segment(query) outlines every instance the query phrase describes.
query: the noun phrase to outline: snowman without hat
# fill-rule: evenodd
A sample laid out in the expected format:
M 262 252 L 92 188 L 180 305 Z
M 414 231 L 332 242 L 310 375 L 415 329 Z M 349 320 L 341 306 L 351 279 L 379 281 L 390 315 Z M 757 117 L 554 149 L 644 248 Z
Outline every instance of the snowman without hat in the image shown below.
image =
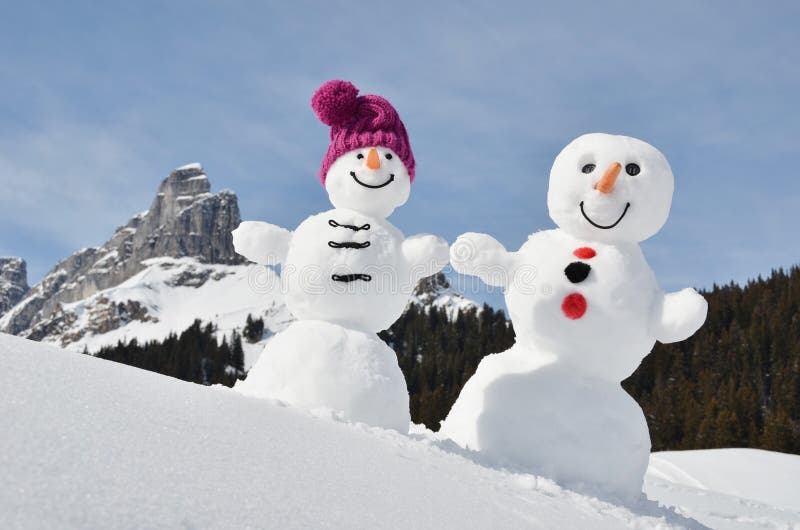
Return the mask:
M 297 320 L 267 343 L 264 351 L 237 390 L 250 395 L 275 399 L 300 408 L 329 411 L 344 419 L 407 432 L 410 420 L 407 386 L 394 353 L 375 334 L 388 327 L 402 314 L 418 281 L 441 270 L 449 261 L 447 241 L 432 235 L 419 235 L 407 238 L 385 218 L 407 201 L 415 172 L 415 162 L 405 127 L 396 110 L 386 99 L 376 95 L 359 95 L 355 86 L 345 81 L 328 81 L 317 90 L 312 99 L 312 107 L 321 122 L 331 127 L 329 147 L 321 165 L 320 178 L 335 209 L 309 217 L 293 232 L 264 222 L 244 222 L 232 233 L 236 252 L 261 265 L 281 265 L 281 281 L 287 307 Z
M 552 478 L 563 485 L 631 502 L 640 497 L 650 449 L 650 439 L 642 409 L 619 385 L 651 350 L 656 340 L 666 343 L 687 339 L 705 322 L 707 302 L 693 289 L 663 294 L 638 244 L 658 232 L 668 217 L 674 186 L 673 174 L 665 157 L 651 145 L 634 138 L 599 133 L 580 136 L 562 150 L 551 169 L 548 197 L 549 214 L 559 228 L 533 233 L 517 252 L 508 252 L 498 241 L 485 234 L 470 233 L 460 236 L 451 249 L 451 261 L 456 271 L 481 277 L 486 283 L 502 287 L 517 341 L 508 351 L 487 356 L 463 389 L 443 425 L 440 433 L 467 448 L 478 451 L 495 464 Z

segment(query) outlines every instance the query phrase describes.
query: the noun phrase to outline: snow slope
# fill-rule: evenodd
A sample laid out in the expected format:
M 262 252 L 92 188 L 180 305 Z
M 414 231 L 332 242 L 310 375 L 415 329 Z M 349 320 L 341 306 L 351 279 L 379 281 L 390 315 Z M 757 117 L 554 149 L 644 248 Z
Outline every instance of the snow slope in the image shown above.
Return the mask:
M 767 503 L 800 513 L 800 456 L 752 449 L 733 448 L 728 449 L 668 452 L 651 454 L 648 476 L 654 479 L 660 479 L 699 490 L 720 492 L 733 496 Z
M 483 467 L 455 449 L 424 439 L 311 416 L 272 402 L 249 398 L 223 387 L 205 387 L 6 335 L 0 335 L 0 418 L 4 418 L 0 439 L 0 528 L 28 528 L 646 528 L 700 527 L 698 523 L 648 501 L 629 509 L 567 491 L 544 479 Z M 789 528 L 800 525 L 800 514 L 707 491 L 697 490 L 650 476 L 647 485 L 679 488 L 683 510 L 702 520 L 721 502 L 734 511 L 736 528 Z M 765 523 L 748 527 L 747 517 Z

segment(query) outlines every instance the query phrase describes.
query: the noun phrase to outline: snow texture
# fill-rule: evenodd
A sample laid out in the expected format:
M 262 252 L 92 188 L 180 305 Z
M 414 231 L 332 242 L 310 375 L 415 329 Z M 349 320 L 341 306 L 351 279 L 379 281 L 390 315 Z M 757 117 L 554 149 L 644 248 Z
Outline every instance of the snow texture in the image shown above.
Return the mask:
M 507 252 L 499 242 L 484 234 L 464 233 L 451 248 L 451 260 L 456 271 L 479 276 L 489 284 L 502 286 L 518 343 L 508 351 L 486 357 L 461 392 L 443 425 L 440 434 L 469 449 L 483 452 L 490 461 L 542 474 L 569 486 L 631 503 L 641 492 L 650 446 L 649 432 L 641 408 L 618 384 L 635 370 L 657 340 L 674 341 L 690 337 L 705 321 L 707 302 L 691 288 L 664 296 L 637 243 L 658 230 L 667 218 L 674 179 L 665 158 L 656 149 L 637 139 L 593 133 L 572 141 L 557 158 L 552 169 L 548 202 L 551 217 L 561 228 L 532 234 L 518 252 Z M 619 224 L 612 225 L 622 212 Z
M 543 478 L 487 468 L 473 461 L 450 444 L 438 444 L 422 434 L 411 436 L 318 418 L 265 400 L 248 398 L 223 387 L 205 387 L 7 335 L 0 335 L 0 414 L 7 428 L 0 437 L 0 458 L 4 487 L 0 489 L 0 527 L 5 529 L 38 528 L 448 528 L 702 528 L 699 524 L 649 501 L 628 509 L 568 491 Z M 800 513 L 648 476 L 648 493 L 679 499 L 681 511 L 717 528 L 797 528 Z M 780 460 L 761 459 L 761 496 L 781 495 L 800 458 L 781 454 Z M 732 473 L 725 478 L 747 483 L 755 477 Z M 704 460 L 699 454 L 690 468 L 701 474 Z M 732 455 L 725 462 L 736 465 L 740 457 Z M 716 452 L 704 451 L 712 463 Z M 775 485 L 762 478 L 779 477 Z
M 800 477 L 800 456 L 753 449 L 731 448 L 711 451 L 703 450 L 664 452 L 652 454 L 647 476 L 706 491 L 714 491 L 741 498 L 750 499 L 800 513 L 800 489 L 797 484 Z

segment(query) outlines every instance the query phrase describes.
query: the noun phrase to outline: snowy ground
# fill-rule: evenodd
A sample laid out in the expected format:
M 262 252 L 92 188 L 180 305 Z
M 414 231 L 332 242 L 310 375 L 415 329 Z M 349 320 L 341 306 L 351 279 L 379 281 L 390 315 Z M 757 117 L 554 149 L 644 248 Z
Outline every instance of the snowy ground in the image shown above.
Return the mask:
M 679 513 L 691 514 L 712 528 L 793 528 L 800 528 L 800 456 L 750 449 L 720 449 L 712 450 L 652 453 L 644 488 L 648 496 L 675 507 Z M 699 499 L 703 499 L 702 516 L 697 508 Z
M 410 437 L 315 417 L 266 401 L 244 397 L 224 387 L 204 387 L 10 336 L 0 334 L 0 415 L 3 425 L 0 435 L 0 528 L 645 528 L 702 527 L 699 523 L 647 500 L 629 509 L 567 491 L 542 478 L 486 468 L 421 436 Z M 725 528 L 800 528 L 800 513 L 787 508 L 797 508 L 797 456 L 709 452 L 694 452 L 684 461 L 681 453 L 654 455 L 647 481 L 647 494 L 710 526 Z M 711 488 L 744 495 L 758 494 L 761 502 L 715 492 Z

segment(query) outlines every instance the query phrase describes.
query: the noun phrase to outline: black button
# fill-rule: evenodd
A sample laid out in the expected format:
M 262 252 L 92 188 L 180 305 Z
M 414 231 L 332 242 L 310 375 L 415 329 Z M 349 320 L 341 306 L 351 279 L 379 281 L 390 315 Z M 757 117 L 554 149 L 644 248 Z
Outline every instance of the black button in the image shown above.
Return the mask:
M 565 268 L 564 272 L 566 276 L 571 283 L 579 283 L 584 281 L 588 276 L 591 270 L 591 268 L 589 264 L 582 262 L 572 262 Z

